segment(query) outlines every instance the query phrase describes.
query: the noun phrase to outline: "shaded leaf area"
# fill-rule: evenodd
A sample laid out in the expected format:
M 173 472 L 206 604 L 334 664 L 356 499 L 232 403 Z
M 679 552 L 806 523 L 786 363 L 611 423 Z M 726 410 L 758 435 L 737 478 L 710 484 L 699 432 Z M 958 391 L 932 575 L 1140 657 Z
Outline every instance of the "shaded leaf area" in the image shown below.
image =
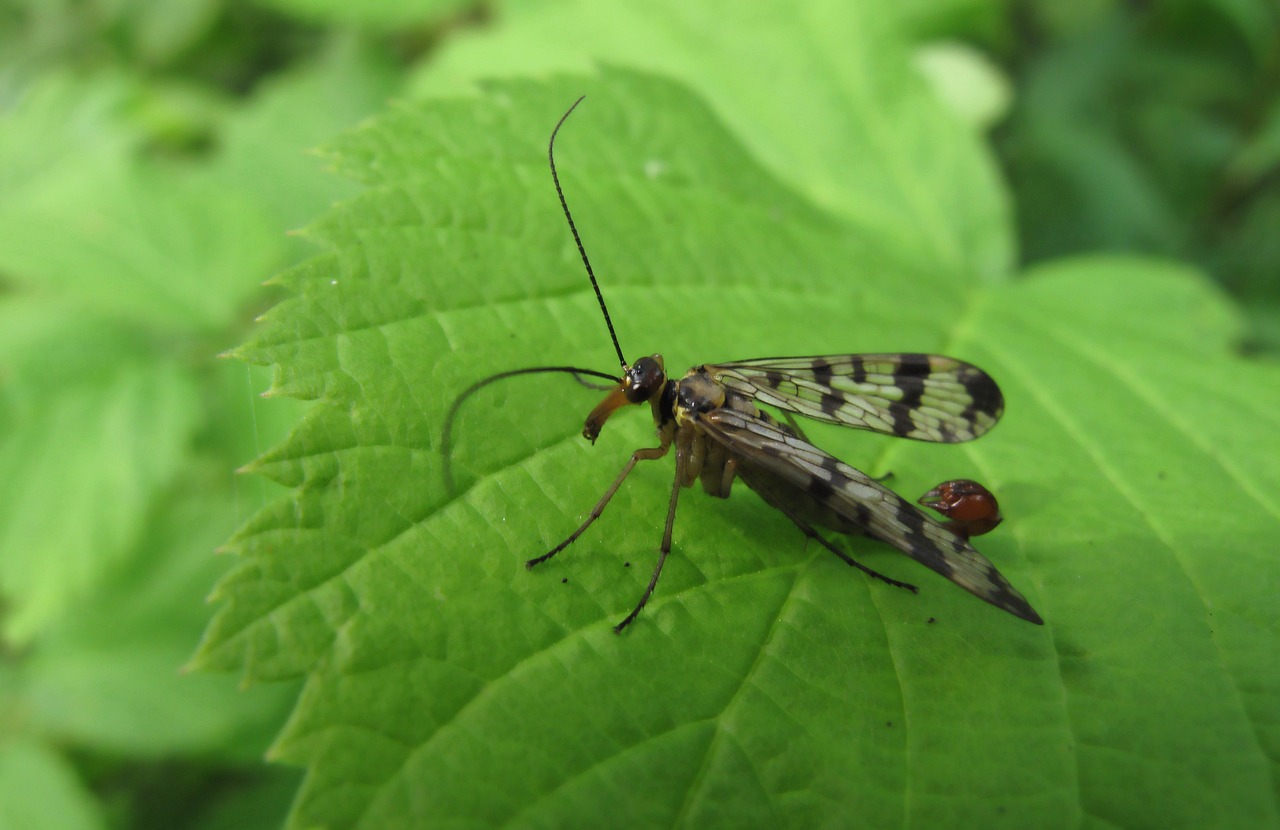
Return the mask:
M 238 355 L 275 369 L 274 393 L 315 401 L 295 432 L 254 466 L 293 491 L 255 516 L 229 544 L 241 561 L 215 592 L 222 605 L 195 663 L 240 672 L 250 681 L 305 677 L 304 692 L 272 755 L 309 769 L 292 826 L 570 826 L 616 816 L 631 826 L 1077 826 L 1081 824 L 1252 827 L 1277 821 L 1280 674 L 1271 540 L 1280 528 L 1280 464 L 1258 448 L 1277 425 L 1278 371 L 1231 357 L 1237 315 L 1196 273 L 1135 258 L 1069 261 L 985 290 L 970 269 L 921 268 L 919 254 L 851 219 L 821 213 L 763 171 L 703 103 L 676 83 L 616 70 L 594 77 L 491 84 L 475 97 L 404 106 L 333 145 L 334 164 L 368 188 L 308 229 L 328 251 L 277 280 L 292 291 Z M 662 349 L 669 367 L 771 354 L 901 350 L 949 352 L 993 371 L 1009 399 L 1005 425 L 973 445 L 930 446 L 813 427 L 815 441 L 913 497 L 944 478 L 975 477 L 998 493 L 1009 520 L 979 545 L 1047 619 L 1040 629 L 1003 614 L 880 545 L 850 543 L 868 565 L 921 586 L 917 596 L 868 580 L 804 539 L 749 491 L 720 503 L 686 490 L 672 553 L 650 606 L 623 637 L 609 630 L 633 605 L 651 574 L 671 475 L 669 463 L 641 465 L 590 533 L 559 558 L 529 573 L 521 565 L 563 539 L 581 520 L 633 448 L 653 443 L 647 412 L 615 416 L 594 448 L 580 438 L 581 419 L 600 396 L 567 379 L 541 375 L 492 385 L 467 402 L 455 427 L 458 493 L 443 488 L 439 431 L 453 397 L 482 376 L 522 366 L 573 363 L 609 370 L 615 360 L 545 170 L 545 136 L 580 93 L 589 97 L 563 131 L 556 159 L 629 358 Z

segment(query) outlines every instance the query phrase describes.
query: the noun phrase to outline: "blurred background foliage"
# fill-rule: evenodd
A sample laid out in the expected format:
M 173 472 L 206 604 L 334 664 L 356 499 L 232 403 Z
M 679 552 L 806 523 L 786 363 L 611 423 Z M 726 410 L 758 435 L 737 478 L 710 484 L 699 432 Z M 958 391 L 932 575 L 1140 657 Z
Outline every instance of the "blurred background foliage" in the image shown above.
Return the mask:
M 1229 1 L 1118 4 L 1106 3 L 1016 5 L 994 48 L 997 59 L 1019 88 L 1009 118 L 996 129 L 996 145 L 1012 188 L 1023 258 L 1030 263 L 1084 250 L 1138 251 L 1195 262 L 1238 298 L 1254 329 L 1250 347 L 1273 351 L 1280 342 L 1280 268 L 1280 62 L 1280 36 L 1275 3 Z
M 296 401 L 259 401 L 267 376 L 215 356 L 237 344 L 276 296 L 261 282 L 312 252 L 303 240 L 285 235 L 357 190 L 304 153 L 426 83 L 440 46 L 506 26 L 505 4 L 442 0 L 9 0 L 0 3 L 0 470 L 0 827 L 279 827 L 299 776 L 261 760 L 298 690 L 278 687 L 238 690 L 234 679 L 181 673 L 209 617 L 203 598 L 227 565 L 212 552 L 276 490 L 233 471 L 282 437 L 304 410 Z M 1252 325 L 1243 349 L 1272 360 L 1280 340 L 1280 23 L 1270 0 L 1004 2 L 912 0 L 902 12 L 919 41 L 919 67 L 991 140 L 1010 187 L 1023 265 L 1086 251 L 1142 252 L 1195 263 L 1235 295 Z

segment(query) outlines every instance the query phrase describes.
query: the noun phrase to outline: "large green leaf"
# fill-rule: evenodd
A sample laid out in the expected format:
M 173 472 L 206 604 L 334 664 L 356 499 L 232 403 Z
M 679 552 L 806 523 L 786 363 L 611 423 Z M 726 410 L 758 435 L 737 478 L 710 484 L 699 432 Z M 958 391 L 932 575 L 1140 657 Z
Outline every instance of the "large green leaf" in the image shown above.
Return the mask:
M 405 106 L 334 145 L 334 163 L 369 186 L 310 229 L 327 252 L 278 280 L 295 294 L 269 314 L 241 357 L 276 368 L 274 392 L 316 401 L 293 435 L 255 465 L 294 492 L 249 522 L 232 543 L 242 562 L 215 592 L 223 604 L 196 662 L 262 680 L 305 676 L 306 687 L 273 755 L 310 768 L 294 826 L 810 826 L 814 825 L 1255 826 L 1276 821 L 1280 749 L 1276 533 L 1280 463 L 1261 449 L 1277 424 L 1280 372 L 1232 357 L 1237 316 L 1195 272 L 1135 258 L 1068 261 L 1013 283 L 985 284 L 969 266 L 929 267 L 897 237 L 818 210 L 763 171 L 698 99 L 676 84 L 613 70 L 600 77 L 490 85 L 480 97 Z M 1001 613 L 881 545 L 852 542 L 868 565 L 921 585 L 917 596 L 868 580 L 804 539 L 744 487 L 723 503 L 685 492 L 671 556 L 648 609 L 622 637 L 610 630 L 640 596 L 655 558 L 671 474 L 670 463 L 641 464 L 594 528 L 560 558 L 529 573 L 521 565 L 569 534 L 635 448 L 654 443 L 646 412 L 619 414 L 592 448 L 577 433 L 598 395 L 563 377 L 529 377 L 488 387 L 466 403 L 455 429 L 456 494 L 442 484 L 439 436 L 448 406 L 467 385 L 494 372 L 530 365 L 614 366 L 613 351 L 552 193 L 544 159 L 548 129 L 578 93 L 589 96 L 563 132 L 557 162 L 629 358 L 662 349 L 670 366 L 771 354 L 895 350 L 938 350 L 976 361 L 998 377 L 1009 400 L 1004 424 L 976 444 L 945 448 L 813 427 L 814 440 L 913 496 L 946 477 L 975 476 L 998 492 L 1009 520 L 980 545 L 1047 619 L 1042 629 Z

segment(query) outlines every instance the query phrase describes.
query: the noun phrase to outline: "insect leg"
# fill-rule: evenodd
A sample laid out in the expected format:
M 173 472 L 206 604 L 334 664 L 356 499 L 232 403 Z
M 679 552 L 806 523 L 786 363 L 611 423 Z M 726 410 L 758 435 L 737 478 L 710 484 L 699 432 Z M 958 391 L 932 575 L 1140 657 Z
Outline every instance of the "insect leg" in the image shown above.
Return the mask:
M 690 451 L 687 441 L 679 440 L 685 436 L 681 435 L 677 438 L 676 457 L 676 469 L 671 492 L 666 523 L 657 563 L 650 580 L 640 600 L 633 610 L 621 622 L 614 626 L 614 633 L 620 633 L 635 619 L 646 604 L 655 587 L 670 549 L 675 515 L 679 494 L 683 484 Z
M 909 590 L 913 593 L 918 593 L 918 589 L 915 585 L 890 578 L 858 562 L 825 538 L 812 527 L 785 509 L 779 508 L 806 536 L 816 541 L 848 564 L 879 580 L 891 585 Z
M 638 462 L 642 460 L 651 460 L 661 458 L 667 454 L 670 444 L 659 447 L 641 449 L 634 452 L 619 474 L 594 507 L 586 520 L 567 538 L 544 555 L 528 560 L 525 565 L 529 569 L 550 559 L 563 550 L 579 538 L 586 529 L 598 519 L 611 499 Z
M 896 580 L 886 576 L 858 562 L 823 537 L 811 528 L 801 525 L 801 529 L 829 550 L 837 555 L 848 564 L 879 580 L 893 586 L 906 589 L 914 593 L 918 593 L 918 587 L 912 584 Z
M 708 495 L 718 498 L 728 498 L 737 470 L 737 460 L 729 453 L 724 445 L 714 441 L 695 442 L 695 449 L 700 442 L 705 448 L 701 469 L 698 475 L 704 490 Z M 696 455 L 692 462 L 697 461 Z
M 728 457 L 724 465 L 719 492 L 725 499 L 729 495 L 737 470 L 738 463 L 736 458 Z

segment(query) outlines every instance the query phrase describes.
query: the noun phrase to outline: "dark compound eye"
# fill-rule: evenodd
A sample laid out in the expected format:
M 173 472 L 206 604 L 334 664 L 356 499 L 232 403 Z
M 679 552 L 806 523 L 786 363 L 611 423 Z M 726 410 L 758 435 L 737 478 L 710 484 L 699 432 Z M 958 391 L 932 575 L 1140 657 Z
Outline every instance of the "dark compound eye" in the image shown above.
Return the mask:
M 631 367 L 626 376 L 626 387 L 624 393 L 629 403 L 636 404 L 649 400 L 661 390 L 666 380 L 665 372 L 661 357 L 655 355 L 650 357 L 641 358 Z

